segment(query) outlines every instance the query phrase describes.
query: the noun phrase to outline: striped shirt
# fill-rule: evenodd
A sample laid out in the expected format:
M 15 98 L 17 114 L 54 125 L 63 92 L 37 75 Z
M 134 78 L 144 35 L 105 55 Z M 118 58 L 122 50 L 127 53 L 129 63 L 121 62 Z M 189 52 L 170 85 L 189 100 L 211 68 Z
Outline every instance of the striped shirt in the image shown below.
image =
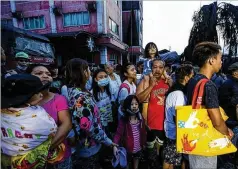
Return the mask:
M 140 139 L 140 131 L 139 127 L 140 123 L 139 122 L 136 124 L 131 124 L 133 137 L 134 142 L 133 153 L 136 153 L 141 150 Z

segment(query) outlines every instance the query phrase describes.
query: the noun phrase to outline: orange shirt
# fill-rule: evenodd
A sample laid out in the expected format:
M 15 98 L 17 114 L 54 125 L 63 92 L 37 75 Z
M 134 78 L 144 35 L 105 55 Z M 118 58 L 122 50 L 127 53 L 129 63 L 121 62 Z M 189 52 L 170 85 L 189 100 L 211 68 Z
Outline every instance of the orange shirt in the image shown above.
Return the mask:
M 148 121 L 148 125 L 150 128 L 151 129 L 160 130 L 164 130 L 164 126 L 165 100 L 165 95 L 169 88 L 169 85 L 165 83 L 165 80 L 160 80 L 153 88 L 150 94 L 149 104 L 148 105 L 148 115 L 147 119 Z

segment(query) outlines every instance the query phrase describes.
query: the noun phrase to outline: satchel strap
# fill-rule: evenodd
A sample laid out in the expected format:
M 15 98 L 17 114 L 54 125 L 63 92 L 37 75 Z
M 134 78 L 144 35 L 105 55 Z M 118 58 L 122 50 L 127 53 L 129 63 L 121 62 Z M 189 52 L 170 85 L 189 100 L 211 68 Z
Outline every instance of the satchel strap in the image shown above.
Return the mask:
M 195 109 L 199 109 L 202 103 L 203 93 L 204 95 L 204 90 L 205 84 L 210 80 L 203 78 L 205 79 L 201 79 L 197 84 L 195 87 L 192 100 L 192 108 Z

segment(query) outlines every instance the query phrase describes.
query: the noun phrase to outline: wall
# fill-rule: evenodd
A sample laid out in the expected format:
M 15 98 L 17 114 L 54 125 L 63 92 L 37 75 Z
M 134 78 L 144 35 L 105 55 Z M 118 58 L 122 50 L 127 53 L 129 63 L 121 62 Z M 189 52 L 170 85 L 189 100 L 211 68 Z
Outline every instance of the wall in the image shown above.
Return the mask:
M 90 23 L 89 25 L 75 26 L 64 27 L 63 24 L 63 16 L 56 16 L 57 32 L 67 32 L 82 31 L 80 30 L 86 31 L 92 33 L 97 33 L 97 13 L 95 10 L 94 12 L 90 12 Z M 66 13 L 83 11 L 87 11 L 86 4 L 87 6 L 87 1 L 55 1 L 55 6 L 62 8 L 62 13 Z M 92 2 L 91 0 L 90 2 Z
M 44 15 L 45 21 L 45 28 L 41 29 L 37 29 L 31 30 L 29 30 L 36 33 L 43 34 L 50 33 L 51 31 L 50 17 L 49 10 L 49 2 L 47 1 L 15 1 L 16 5 L 16 11 L 22 11 L 23 13 L 23 17 L 26 18 L 31 17 L 40 16 Z M 19 21 L 18 19 L 18 24 L 19 28 L 24 28 L 23 24 L 23 20 L 21 18 Z
M 122 4 L 118 2 L 118 6 L 117 3 L 116 4 L 115 0 L 108 0 L 106 1 L 107 11 L 107 29 L 108 27 L 107 31 L 109 31 L 106 33 L 110 33 L 114 35 L 118 38 L 120 39 L 120 35 L 122 32 L 120 30 L 121 30 L 120 27 L 122 26 L 121 23 L 121 11 L 120 13 L 121 8 L 120 4 Z M 109 25 L 109 17 L 115 22 L 116 22 L 119 27 L 118 31 L 119 30 L 119 36 L 115 34 L 110 30 Z
M 1 1 L 1 19 L 12 19 L 11 16 L 11 11 L 10 2 L 8 1 Z

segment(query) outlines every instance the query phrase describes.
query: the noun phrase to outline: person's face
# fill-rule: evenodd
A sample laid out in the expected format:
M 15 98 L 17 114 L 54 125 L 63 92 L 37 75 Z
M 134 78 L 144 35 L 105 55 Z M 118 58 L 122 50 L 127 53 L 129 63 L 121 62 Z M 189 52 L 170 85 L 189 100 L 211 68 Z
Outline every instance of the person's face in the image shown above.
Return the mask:
M 215 57 L 211 58 L 211 61 L 210 62 L 212 63 L 215 73 L 218 73 L 220 70 L 222 66 L 222 52 L 220 51 L 218 55 Z
M 194 75 L 194 71 L 192 71 L 190 75 L 185 76 L 185 86 L 189 81 Z
M 165 70 L 167 73 L 167 74 L 171 74 L 171 70 L 169 66 L 167 66 L 166 65 Z
M 55 78 L 58 77 L 58 68 L 56 68 L 52 70 L 53 73 Z
M 84 71 L 86 79 L 86 80 L 90 80 L 89 79 L 91 75 L 91 71 L 90 71 L 89 67 Z
M 48 83 L 53 81 L 51 74 L 47 68 L 43 66 L 37 66 L 39 67 L 35 67 L 31 73 L 33 75 L 39 77 L 41 81 L 43 84 L 44 85 Z
M 99 72 L 96 77 L 95 80 L 97 82 L 102 79 L 107 78 L 109 76 L 104 72 Z
M 112 74 L 114 70 L 114 67 L 111 65 L 107 65 L 106 64 L 105 69 L 108 74 Z
M 30 99 L 28 102 L 29 104 L 33 106 L 38 104 L 43 98 L 43 94 L 41 93 L 36 93 L 38 94 L 34 94 Z
M 138 110 L 139 106 L 138 101 L 137 103 L 136 99 L 133 99 L 131 103 L 131 110 L 132 112 L 136 112 Z
M 236 79 L 238 79 L 238 70 L 236 70 L 232 72 L 232 76 Z
M 152 73 L 155 78 L 160 78 L 162 75 L 164 71 L 164 67 L 165 69 L 164 64 L 162 61 L 154 61 L 152 67 Z
M 140 74 L 141 73 L 143 72 L 143 64 L 142 64 L 138 66 L 138 70 Z
M 149 48 L 149 52 L 148 50 L 150 56 L 155 56 L 156 52 L 156 48 L 155 45 L 151 44 Z
M 136 70 L 134 65 L 129 65 L 127 71 L 127 73 L 125 73 L 125 76 L 128 78 L 136 79 Z
M 17 64 L 21 66 L 28 66 L 29 64 L 29 60 L 27 59 L 22 58 L 18 58 L 17 60 Z

